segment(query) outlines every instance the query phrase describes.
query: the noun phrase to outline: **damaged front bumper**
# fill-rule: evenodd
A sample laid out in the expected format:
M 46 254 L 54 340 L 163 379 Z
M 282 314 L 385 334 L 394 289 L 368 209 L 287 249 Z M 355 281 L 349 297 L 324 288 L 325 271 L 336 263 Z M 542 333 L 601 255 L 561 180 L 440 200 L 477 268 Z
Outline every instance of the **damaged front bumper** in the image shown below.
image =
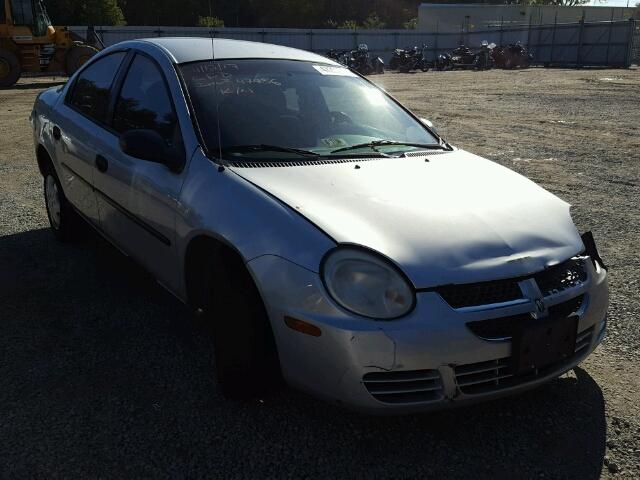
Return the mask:
M 543 298 L 545 309 L 579 315 L 575 353 L 562 361 L 524 375 L 513 375 L 511 363 L 511 338 L 487 321 L 530 315 L 538 306 L 530 298 L 470 307 L 452 308 L 437 291 L 418 292 L 415 310 L 405 318 L 392 321 L 374 321 L 356 317 L 337 308 L 328 297 L 317 274 L 279 257 L 266 255 L 248 262 L 266 305 L 275 336 L 284 377 L 289 384 L 335 403 L 370 413 L 405 413 L 432 410 L 504 396 L 537 386 L 573 368 L 594 350 L 604 337 L 608 304 L 607 271 L 587 256 L 580 257 L 585 277 L 563 289 L 550 290 Z M 287 326 L 285 316 L 311 323 L 320 329 L 320 336 L 306 335 Z M 485 330 L 473 329 L 469 326 L 485 325 Z M 531 282 L 519 278 L 517 282 Z

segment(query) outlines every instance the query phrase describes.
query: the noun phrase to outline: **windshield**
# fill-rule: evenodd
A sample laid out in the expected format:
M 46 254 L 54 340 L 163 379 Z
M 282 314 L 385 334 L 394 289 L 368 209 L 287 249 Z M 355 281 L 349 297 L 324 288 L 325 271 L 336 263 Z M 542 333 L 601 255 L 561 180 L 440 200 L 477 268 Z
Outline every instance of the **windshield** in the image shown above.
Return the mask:
M 344 156 L 408 151 L 421 148 L 415 145 L 438 146 L 440 141 L 382 91 L 345 68 L 299 61 L 246 59 L 242 60 L 208 61 L 181 65 L 181 69 L 207 149 L 216 156 L 220 150 L 224 156 L 250 158 L 299 156 L 309 154 Z M 290 151 L 274 151 L 266 146 L 284 147 Z M 381 144 L 381 140 L 389 141 L 387 145 Z M 367 146 L 372 142 L 379 142 L 374 146 Z
M 35 20 L 34 31 L 35 36 L 42 36 L 46 35 L 48 27 L 51 26 L 51 22 L 49 18 L 45 7 L 41 0 L 36 0 L 34 3 L 35 16 Z
M 41 0 L 12 0 L 12 13 L 14 25 L 22 25 L 31 27 L 33 30 L 33 35 L 37 37 L 46 35 L 47 29 L 51 24 L 43 4 Z

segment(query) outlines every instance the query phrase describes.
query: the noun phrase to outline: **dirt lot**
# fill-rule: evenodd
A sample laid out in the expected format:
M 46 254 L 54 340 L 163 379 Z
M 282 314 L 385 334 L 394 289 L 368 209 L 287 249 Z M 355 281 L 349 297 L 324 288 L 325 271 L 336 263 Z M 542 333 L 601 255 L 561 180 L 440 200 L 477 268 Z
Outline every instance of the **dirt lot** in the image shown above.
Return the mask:
M 27 118 L 37 92 L 56 83 L 55 79 L 23 80 L 16 89 L 0 92 L 0 478 L 49 477 L 277 477 L 566 478 L 640 478 L 640 331 L 638 297 L 640 274 L 638 243 L 640 228 L 640 70 L 549 70 L 385 74 L 374 79 L 419 114 L 432 120 L 451 143 L 488 157 L 526 175 L 574 205 L 573 215 L 580 229 L 592 229 L 611 272 L 611 303 L 608 336 L 604 344 L 576 370 L 530 393 L 492 403 L 435 414 L 393 418 L 371 418 L 349 413 L 288 389 L 247 404 L 226 401 L 219 394 L 211 375 L 211 346 L 184 307 L 133 264 L 95 236 L 75 245 L 58 245 L 49 232 Z

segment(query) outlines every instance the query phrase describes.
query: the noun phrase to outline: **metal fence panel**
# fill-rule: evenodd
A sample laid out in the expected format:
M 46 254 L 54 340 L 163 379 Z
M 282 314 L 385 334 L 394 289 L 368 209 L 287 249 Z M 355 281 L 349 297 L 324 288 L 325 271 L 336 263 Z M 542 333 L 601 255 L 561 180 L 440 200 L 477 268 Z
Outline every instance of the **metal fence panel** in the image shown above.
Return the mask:
M 456 33 L 418 30 L 370 30 L 247 28 L 159 27 L 97 27 L 96 31 L 106 46 L 130 39 L 166 36 L 208 37 L 235 39 L 278 44 L 323 53 L 331 49 L 347 50 L 356 48 L 361 43 L 367 44 L 372 54 L 381 56 L 387 62 L 394 48 L 428 44 L 428 55 L 432 61 L 438 54 L 451 50 L 462 43 L 476 49 L 485 40 L 501 46 L 518 41 L 528 46 L 534 57 L 534 64 L 566 66 L 603 66 L 628 67 L 633 59 L 634 32 L 639 33 L 635 21 L 623 21 L 519 26 L 493 25 L 481 31 L 467 29 Z M 87 27 L 71 27 L 77 34 L 84 35 Z

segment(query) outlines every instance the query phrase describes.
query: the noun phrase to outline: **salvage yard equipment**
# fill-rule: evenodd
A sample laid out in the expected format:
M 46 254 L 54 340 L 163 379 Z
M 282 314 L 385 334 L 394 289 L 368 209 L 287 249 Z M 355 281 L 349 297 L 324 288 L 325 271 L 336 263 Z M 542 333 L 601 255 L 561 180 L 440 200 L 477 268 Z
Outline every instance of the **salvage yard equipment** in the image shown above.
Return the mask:
M 53 26 L 44 6 L 42 0 L 0 0 L 0 89 L 14 85 L 24 72 L 38 73 L 40 72 L 72 74 L 96 53 L 98 49 L 84 42 L 77 35 L 73 34 L 65 27 Z

